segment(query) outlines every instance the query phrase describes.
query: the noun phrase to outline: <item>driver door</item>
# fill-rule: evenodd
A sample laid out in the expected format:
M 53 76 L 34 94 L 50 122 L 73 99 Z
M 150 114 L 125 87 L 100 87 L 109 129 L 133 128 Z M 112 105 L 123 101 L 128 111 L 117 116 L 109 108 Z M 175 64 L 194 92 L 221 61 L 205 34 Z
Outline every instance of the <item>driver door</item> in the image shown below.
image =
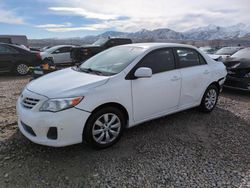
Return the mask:
M 180 94 L 181 86 L 181 79 L 179 70 L 176 67 L 173 53 L 172 49 L 167 48 L 165 49 L 159 49 L 151 52 L 144 57 L 135 67 L 132 72 L 133 73 L 137 68 L 142 67 L 146 67 L 151 68 L 153 73 L 152 77 L 148 78 L 136 78 L 132 80 L 132 90 L 133 112 L 135 122 L 139 122 L 166 114 L 171 111 L 175 110 L 178 106 Z

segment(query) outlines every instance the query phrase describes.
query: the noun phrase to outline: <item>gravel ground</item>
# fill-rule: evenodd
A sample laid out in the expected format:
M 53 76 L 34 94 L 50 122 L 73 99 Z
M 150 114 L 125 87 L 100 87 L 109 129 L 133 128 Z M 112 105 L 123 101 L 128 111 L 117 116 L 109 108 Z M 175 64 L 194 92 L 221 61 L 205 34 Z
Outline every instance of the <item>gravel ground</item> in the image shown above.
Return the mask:
M 203 114 L 194 109 L 189 110 L 152 121 L 127 130 L 125 132 L 119 143 L 108 149 L 97 151 L 82 144 L 61 148 L 53 148 L 41 146 L 32 143 L 22 136 L 17 129 L 16 121 L 15 106 L 16 99 L 24 85 L 28 82 L 29 77 L 12 77 L 0 76 L 0 187 L 125 187 L 241 187 L 239 188 L 250 187 L 250 94 L 248 93 L 225 90 L 220 97 L 218 105 L 211 114 Z

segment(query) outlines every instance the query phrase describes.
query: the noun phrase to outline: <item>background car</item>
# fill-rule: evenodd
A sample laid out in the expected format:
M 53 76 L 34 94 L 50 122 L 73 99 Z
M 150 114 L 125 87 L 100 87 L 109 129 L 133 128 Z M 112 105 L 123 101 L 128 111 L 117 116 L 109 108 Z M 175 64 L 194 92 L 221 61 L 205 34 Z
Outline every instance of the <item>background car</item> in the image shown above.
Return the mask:
M 237 46 L 235 47 L 224 47 L 220 49 L 214 54 L 210 56 L 211 58 L 215 60 L 218 59 L 222 61 L 226 60 L 228 58 L 235 53 L 240 50 L 244 48 L 242 47 Z
M 132 40 L 127 38 L 113 38 L 107 37 L 109 38 L 101 38 L 92 44 L 79 47 L 76 47 L 72 48 L 71 55 L 72 61 L 76 63 L 79 63 L 84 61 L 100 52 L 112 47 L 120 45 L 129 44 L 133 43 L 132 42 Z
M 227 67 L 228 73 L 227 78 L 225 83 L 225 87 L 228 87 L 237 89 L 246 90 L 250 91 L 250 47 L 249 47 L 239 51 L 234 54 L 228 59 L 224 62 L 225 66 Z
M 46 59 L 45 58 L 52 60 L 54 64 L 71 64 L 72 62 L 72 60 L 70 56 L 70 52 L 72 47 L 75 47 L 72 45 L 58 45 L 49 48 L 42 52 L 40 52 L 42 59 Z
M 205 46 L 203 47 L 198 48 L 205 53 L 208 54 L 214 54 L 217 50 L 218 52 L 218 48 L 217 47 Z
M 29 66 L 38 66 L 43 62 L 39 53 L 30 51 L 23 48 L 19 46 L 10 44 L 2 43 L 0 43 L 0 72 L 13 72 L 19 75 L 24 75 L 28 74 L 29 70 Z

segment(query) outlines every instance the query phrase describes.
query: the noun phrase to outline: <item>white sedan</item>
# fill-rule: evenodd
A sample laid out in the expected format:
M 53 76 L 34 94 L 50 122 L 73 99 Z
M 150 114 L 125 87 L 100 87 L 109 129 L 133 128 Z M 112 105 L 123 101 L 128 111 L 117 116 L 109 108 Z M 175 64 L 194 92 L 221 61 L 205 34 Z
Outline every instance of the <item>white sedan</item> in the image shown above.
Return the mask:
M 58 46 L 54 46 L 50 48 L 49 48 L 42 52 L 40 52 L 40 54 L 43 60 L 46 58 L 47 58 L 53 61 L 53 63 L 58 64 L 65 64 L 72 63 L 72 60 L 70 56 L 70 52 L 72 47 L 75 47 L 71 45 L 56 45 Z
M 20 131 L 29 139 L 34 142 L 39 144 L 57 147 L 80 143 L 85 140 L 94 147 L 101 148 L 109 147 L 119 140 L 124 129 L 137 125 L 143 122 L 157 118 L 180 111 L 199 106 L 202 111 L 207 112 L 211 112 L 216 105 L 219 93 L 221 90 L 227 73 L 224 65 L 213 60 L 193 46 L 179 44 L 157 43 L 141 43 L 136 44 L 124 45 L 106 50 L 89 59 L 79 67 L 65 69 L 49 74 L 31 82 L 26 86 L 17 102 L 18 124 Z

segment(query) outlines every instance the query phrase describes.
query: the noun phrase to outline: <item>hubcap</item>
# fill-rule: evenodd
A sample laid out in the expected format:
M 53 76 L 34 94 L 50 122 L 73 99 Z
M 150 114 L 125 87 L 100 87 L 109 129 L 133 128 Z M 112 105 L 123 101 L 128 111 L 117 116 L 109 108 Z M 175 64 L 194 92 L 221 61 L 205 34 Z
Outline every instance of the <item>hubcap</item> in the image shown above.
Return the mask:
M 28 73 L 28 66 L 24 64 L 19 64 L 17 67 L 17 72 L 22 75 L 24 75 Z
M 92 134 L 95 141 L 100 144 L 106 144 L 110 143 L 116 139 L 119 135 L 121 128 L 121 124 L 120 120 L 118 116 L 112 113 L 106 113 L 101 116 L 96 120 L 92 129 Z
M 217 96 L 217 91 L 216 93 L 215 89 L 210 89 L 212 90 L 209 90 L 205 99 L 205 105 L 208 110 L 211 110 L 214 106 L 216 104 Z

